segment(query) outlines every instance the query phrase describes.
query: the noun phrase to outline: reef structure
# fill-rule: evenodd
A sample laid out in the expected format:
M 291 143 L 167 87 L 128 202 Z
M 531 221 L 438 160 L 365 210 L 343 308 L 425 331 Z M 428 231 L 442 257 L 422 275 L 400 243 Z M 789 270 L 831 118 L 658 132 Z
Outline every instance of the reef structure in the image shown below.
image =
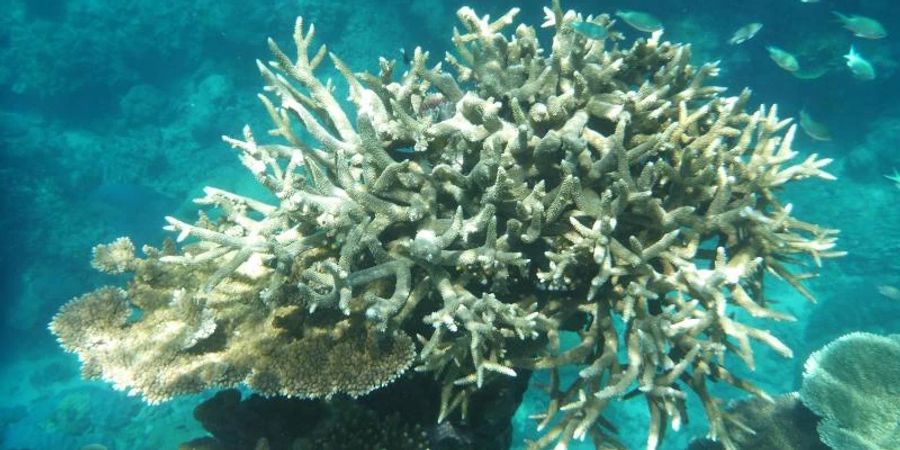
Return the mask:
M 49 326 L 65 350 L 78 354 L 86 378 L 100 379 L 153 403 L 184 394 L 245 384 L 262 395 L 314 398 L 362 396 L 391 382 L 410 368 L 432 374 L 442 384 L 439 421 L 466 414 L 470 397 L 484 386 L 535 370 L 550 371 L 549 406 L 537 424 L 543 435 L 532 448 L 564 448 L 573 439 L 591 438 L 599 449 L 616 441 L 602 413 L 610 402 L 643 397 L 651 414 L 646 448 L 656 448 L 665 430 L 686 421 L 686 395 L 697 395 L 709 420 L 710 436 L 730 446 L 723 410 L 707 388 L 712 379 L 767 399 L 766 393 L 726 369 L 726 354 L 733 353 L 753 368 L 752 340 L 790 357 L 791 350 L 767 330 L 740 322 L 740 316 L 790 321 L 792 317 L 769 308 L 763 287 L 767 275 L 783 279 L 808 298 L 806 262 L 835 256 L 835 231 L 796 219 L 775 194 L 784 184 L 809 177 L 833 179 L 823 168 L 830 160 L 811 155 L 799 162 L 791 145 L 797 127 L 778 117 L 775 105 L 746 112 L 750 91 L 725 97 L 723 88 L 706 84 L 719 73 L 716 64 L 691 65 L 689 46 L 661 41 L 659 33 L 625 47 L 618 32 L 596 39 L 574 32 L 574 22 L 611 28 L 611 16 L 565 12 L 555 0 L 544 24 L 554 29 L 550 49 L 541 47 L 535 27 L 519 24 L 507 35 L 518 8 L 493 21 L 466 7 L 457 12 L 463 31 L 454 31 L 455 54 L 429 68 L 429 54 L 417 48 L 404 74 L 393 61 L 381 59 L 379 73 L 353 73 L 344 61 L 313 44 L 314 28 L 297 19 L 294 35 L 296 54 L 290 57 L 270 39 L 274 62 L 257 62 L 267 86 L 260 99 L 272 120 L 274 143 L 261 143 L 246 126 L 241 139 L 224 138 L 240 152 L 240 161 L 273 196 L 269 202 L 210 187 L 196 202 L 205 208 L 194 223 L 166 217 L 176 239 L 138 255 L 127 237 L 95 248 L 93 266 L 110 273 L 132 273 L 127 289 L 106 286 L 66 303 Z M 352 108 L 341 106 L 330 81 L 321 81 L 314 73 L 327 56 L 347 81 Z M 575 367 L 579 377 L 567 383 L 559 371 Z M 576 345 L 562 347 L 564 332 L 575 336 Z

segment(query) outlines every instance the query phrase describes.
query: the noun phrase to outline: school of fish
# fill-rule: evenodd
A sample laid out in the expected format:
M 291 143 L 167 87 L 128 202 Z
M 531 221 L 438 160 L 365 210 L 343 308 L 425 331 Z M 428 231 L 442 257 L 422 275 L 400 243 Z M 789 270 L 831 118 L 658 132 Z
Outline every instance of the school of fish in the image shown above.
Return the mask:
M 857 14 L 847 14 L 837 11 L 831 11 L 839 23 L 855 37 L 872 40 L 885 38 L 888 34 L 884 26 L 877 19 Z M 821 67 L 804 69 L 796 55 L 780 47 L 771 44 L 764 47 L 776 65 L 799 79 L 808 80 L 819 78 L 829 70 Z M 638 31 L 657 34 L 662 32 L 664 25 L 660 20 L 647 12 L 631 10 L 618 10 L 614 16 Z M 869 81 L 877 78 L 875 66 L 858 51 L 852 44 L 847 54 L 843 55 L 844 61 L 852 77 L 861 81 Z M 799 112 L 799 126 L 812 139 L 822 141 L 831 140 L 831 134 L 826 125 L 817 121 L 804 109 Z M 607 25 L 596 23 L 590 20 L 571 22 L 573 31 L 589 39 L 602 40 L 609 36 Z M 726 42 L 731 45 L 740 45 L 754 38 L 762 29 L 764 25 L 760 22 L 751 22 L 739 27 Z M 555 25 L 555 19 L 549 8 L 544 8 L 547 18 L 542 26 L 546 27 Z M 819 3 L 819 0 L 800 0 L 801 3 Z

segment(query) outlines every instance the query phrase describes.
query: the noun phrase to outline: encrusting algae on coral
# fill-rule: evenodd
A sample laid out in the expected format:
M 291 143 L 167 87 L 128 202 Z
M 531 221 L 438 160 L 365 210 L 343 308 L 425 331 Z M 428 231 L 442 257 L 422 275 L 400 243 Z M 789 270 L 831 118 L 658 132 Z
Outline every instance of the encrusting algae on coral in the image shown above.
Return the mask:
M 786 183 L 810 177 L 832 179 L 822 168 L 830 161 L 811 155 L 799 162 L 791 146 L 797 127 L 778 117 L 774 106 L 746 112 L 749 90 L 732 97 L 706 82 L 719 73 L 716 64 L 691 65 L 689 46 L 659 41 L 659 34 L 624 47 L 619 32 L 592 39 L 572 28 L 579 23 L 611 24 L 610 16 L 585 17 L 552 2 L 552 46 L 543 49 L 534 28 L 520 23 L 507 35 L 518 9 L 492 21 L 465 7 L 457 12 L 464 29 L 453 34 L 456 54 L 429 68 L 428 53 L 416 49 L 408 71 L 400 74 L 392 61 L 380 59 L 380 72 L 355 74 L 337 56 L 312 47 L 314 28 L 297 20 L 293 58 L 270 40 L 274 62 L 257 64 L 267 84 L 261 100 L 272 119 L 274 143 L 262 143 L 246 127 L 242 139 L 226 138 L 240 153 L 240 161 L 279 200 L 273 204 L 209 187 L 196 203 L 217 211 L 192 223 L 166 218 L 178 240 L 136 255 L 130 241 L 122 240 L 95 250 L 95 267 L 113 273 L 132 272 L 127 290 L 107 286 L 67 303 L 49 325 L 66 350 L 79 354 L 85 377 L 103 379 L 152 403 L 210 388 L 245 384 L 262 394 L 314 398 L 345 394 L 358 397 L 393 381 L 409 368 L 433 374 L 442 385 L 440 420 L 466 413 L 469 398 L 482 387 L 534 369 L 550 371 L 549 404 L 538 425 L 543 434 L 532 448 L 565 447 L 570 440 L 588 437 L 599 447 L 616 441 L 601 415 L 609 402 L 641 396 L 650 412 L 647 448 L 656 448 L 665 430 L 685 422 L 685 396 L 697 395 L 708 418 L 711 436 L 730 446 L 726 417 L 706 385 L 713 379 L 766 399 L 765 392 L 727 370 L 724 355 L 732 352 L 753 368 L 752 340 L 789 357 L 792 351 L 768 331 L 740 322 L 732 312 L 776 320 L 793 319 L 768 307 L 763 287 L 766 273 L 781 278 L 810 298 L 802 283 L 811 273 L 794 273 L 790 266 L 835 256 L 835 231 L 796 219 L 775 194 Z M 314 72 L 327 56 L 346 79 L 356 116 L 346 111 Z M 578 344 L 563 351 L 559 342 L 564 331 L 577 335 Z M 573 367 L 581 371 L 572 383 L 563 382 L 559 370 Z

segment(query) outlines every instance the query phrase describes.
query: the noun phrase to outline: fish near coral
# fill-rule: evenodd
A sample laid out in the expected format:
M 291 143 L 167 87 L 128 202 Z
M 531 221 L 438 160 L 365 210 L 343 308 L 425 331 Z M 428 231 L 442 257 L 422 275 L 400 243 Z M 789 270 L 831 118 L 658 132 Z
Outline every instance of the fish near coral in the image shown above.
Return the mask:
M 831 11 L 842 23 L 845 28 L 852 32 L 855 36 L 867 39 L 880 39 L 887 36 L 887 32 L 881 23 L 874 19 L 865 16 L 855 15 L 848 16 L 836 11 Z
M 645 12 L 626 10 L 625 11 L 619 10 L 614 14 L 630 26 L 640 31 L 648 32 L 652 33 L 663 29 L 663 24 L 655 17 Z
M 844 55 L 847 67 L 850 69 L 854 77 L 861 80 L 866 81 L 874 79 L 876 75 L 873 65 L 858 53 L 852 45 L 847 55 Z
M 763 23 L 754 22 L 745 25 L 736 30 L 728 42 L 732 45 L 738 45 L 751 39 L 760 31 L 763 26 Z
M 791 72 L 796 72 L 799 68 L 799 63 L 794 55 L 784 50 L 774 46 L 767 46 L 766 48 L 769 53 L 770 58 L 780 67 L 785 70 Z
M 609 33 L 606 27 L 592 22 L 584 21 L 576 21 L 571 24 L 572 29 L 579 34 L 590 39 L 601 40 L 607 38 Z
M 831 134 L 829 129 L 823 124 L 814 120 L 805 110 L 801 110 L 799 114 L 799 121 L 801 129 L 810 137 L 815 140 L 826 141 L 831 140 Z

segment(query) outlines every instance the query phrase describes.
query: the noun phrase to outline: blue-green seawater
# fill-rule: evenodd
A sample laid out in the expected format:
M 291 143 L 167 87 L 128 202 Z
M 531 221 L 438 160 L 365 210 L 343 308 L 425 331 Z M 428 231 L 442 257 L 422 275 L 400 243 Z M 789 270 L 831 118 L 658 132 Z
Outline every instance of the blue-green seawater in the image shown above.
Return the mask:
M 124 281 L 91 269 L 91 246 L 128 234 L 138 244 L 157 244 L 165 237 L 163 216 L 196 217 L 192 201 L 208 185 L 249 194 L 259 190 L 220 135 L 239 135 L 244 123 L 265 131 L 268 119 L 256 98 L 262 84 L 254 60 L 268 58 L 267 36 L 287 46 L 296 15 L 316 23 L 319 39 L 356 71 L 377 71 L 377 54 L 400 60 L 400 48 L 424 47 L 435 57 L 449 50 L 456 9 L 466 4 L 495 18 L 514 5 L 522 8 L 518 20 L 539 25 L 545 3 L 537 1 L 384 0 L 378 1 L 273 0 L 266 2 L 223 0 L 0 0 L 0 295 L 0 449 L 77 449 L 97 443 L 111 450 L 170 449 L 205 432 L 191 417 L 192 408 L 212 392 L 150 407 L 102 382 L 81 382 L 77 358 L 62 351 L 46 328 L 51 316 L 69 299 L 98 287 Z M 849 331 L 900 333 L 900 298 L 882 294 L 900 286 L 900 185 L 885 177 L 900 169 L 900 42 L 900 3 L 890 0 L 824 0 L 810 4 L 795 0 L 565 0 L 562 7 L 596 14 L 629 8 L 654 14 L 665 26 L 664 40 L 691 43 L 695 62 L 720 60 L 721 74 L 715 82 L 734 94 L 746 86 L 753 90 L 752 105 L 777 103 L 782 117 L 796 117 L 802 109 L 830 130 L 832 140 L 818 141 L 800 133 L 794 146 L 803 156 L 813 152 L 835 160 L 829 169 L 838 181 L 794 183 L 782 194 L 798 218 L 841 230 L 839 246 L 848 256 L 824 263 L 819 276 L 807 283 L 819 302 L 813 304 L 776 282 L 769 286 L 777 308 L 798 317 L 798 322 L 771 324 L 771 331 L 796 351 L 791 360 L 759 347 L 755 373 L 737 369 L 772 394 L 797 390 L 805 356 L 823 344 Z M 613 407 L 608 415 L 629 447 L 642 448 L 647 418 L 643 401 Z M 534 437 L 534 422 L 526 417 L 541 410 L 545 401 L 537 387 L 547 376 L 539 373 L 514 419 L 514 448 L 523 448 L 525 438 Z M 877 18 L 888 30 L 885 39 L 863 39 L 842 28 L 830 11 L 835 10 Z M 692 421 L 679 432 L 669 432 L 662 448 L 682 449 L 690 438 L 705 434 L 705 421 L 692 402 Z M 772 63 L 765 48 L 771 45 L 794 52 L 808 77 L 798 78 Z M 878 75 L 872 80 L 857 80 L 843 62 L 851 45 L 872 63 Z M 754 38 L 737 46 L 726 43 L 734 30 L 752 21 L 765 24 Z M 645 35 L 620 22 L 617 27 L 629 41 Z M 576 443 L 570 448 L 590 448 L 588 443 Z

